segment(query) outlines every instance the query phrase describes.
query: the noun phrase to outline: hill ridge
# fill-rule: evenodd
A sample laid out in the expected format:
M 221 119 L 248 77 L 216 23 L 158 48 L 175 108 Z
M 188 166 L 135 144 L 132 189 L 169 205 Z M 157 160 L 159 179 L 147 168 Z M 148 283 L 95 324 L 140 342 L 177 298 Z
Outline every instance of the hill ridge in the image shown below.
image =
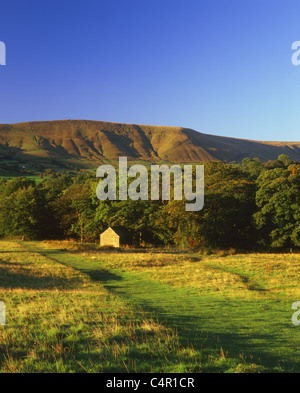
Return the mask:
M 8 160 L 26 161 L 31 160 L 50 159 L 86 162 L 88 166 L 94 166 L 102 162 L 116 161 L 120 156 L 126 156 L 133 161 L 139 160 L 151 162 L 167 162 L 182 163 L 206 161 L 216 161 L 239 162 L 246 157 L 256 158 L 266 161 L 277 158 L 279 154 L 286 154 L 296 161 L 300 161 L 300 142 L 260 141 L 219 136 L 196 131 L 190 128 L 133 124 L 88 120 L 73 120 L 36 121 L 11 124 L 0 124 L 0 155 L 1 161 Z

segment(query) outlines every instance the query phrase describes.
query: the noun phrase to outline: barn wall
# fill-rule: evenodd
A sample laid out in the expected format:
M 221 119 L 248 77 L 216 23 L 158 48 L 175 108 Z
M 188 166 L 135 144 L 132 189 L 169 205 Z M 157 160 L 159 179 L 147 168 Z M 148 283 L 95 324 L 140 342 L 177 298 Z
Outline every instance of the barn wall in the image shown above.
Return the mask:
M 119 236 L 114 233 L 110 232 L 112 231 L 107 231 L 100 235 L 100 246 L 105 246 L 120 247 L 120 241 Z

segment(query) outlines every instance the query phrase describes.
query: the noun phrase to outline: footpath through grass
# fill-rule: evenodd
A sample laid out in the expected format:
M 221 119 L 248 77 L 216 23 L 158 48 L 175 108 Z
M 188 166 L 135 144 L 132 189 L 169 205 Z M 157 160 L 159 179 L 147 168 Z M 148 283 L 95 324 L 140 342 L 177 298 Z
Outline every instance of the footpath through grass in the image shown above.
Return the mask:
M 185 353 L 179 342 L 176 332 L 165 326 L 140 310 L 132 307 L 121 299 L 104 288 L 105 279 L 91 278 L 87 275 L 61 262 L 66 262 L 64 253 L 54 251 L 41 252 L 37 244 L 30 244 L 26 248 L 24 243 L 8 242 L 0 242 L 0 300 L 5 302 L 7 313 L 7 326 L 0 326 L 0 372 L 144 372 L 159 371 L 163 372 L 185 370 L 200 370 L 199 359 L 189 353 Z M 70 266 L 73 256 L 68 256 Z M 101 269 L 97 273 L 101 278 Z M 110 279 L 116 279 L 112 273 Z
M 292 325 L 291 320 L 292 312 L 291 305 L 299 295 L 299 278 L 300 262 L 298 256 L 262 255 L 241 255 L 223 258 L 209 257 L 204 258 L 175 255 L 148 253 L 143 254 L 123 253 L 83 252 L 79 253 L 50 248 L 42 243 L 32 243 L 27 246 L 41 253 L 48 258 L 84 273 L 94 283 L 101 283 L 107 291 L 136 312 L 137 316 L 142 310 L 149 319 L 155 319 L 159 325 L 170 328 L 176 338 L 177 348 L 174 353 L 164 354 L 162 371 L 215 371 L 219 372 L 246 371 L 300 371 L 300 363 L 297 349 L 300 344 L 300 329 Z M 146 352 L 150 349 L 146 347 L 144 360 L 148 365 L 148 370 L 158 371 L 153 366 L 153 358 Z M 135 353 L 135 361 L 142 353 Z

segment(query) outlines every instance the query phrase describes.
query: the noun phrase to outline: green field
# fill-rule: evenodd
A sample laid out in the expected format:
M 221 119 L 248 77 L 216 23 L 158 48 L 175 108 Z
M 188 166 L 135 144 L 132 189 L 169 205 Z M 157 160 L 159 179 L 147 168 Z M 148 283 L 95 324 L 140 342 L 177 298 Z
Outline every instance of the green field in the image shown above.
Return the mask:
M 1 241 L 0 246 L 0 301 L 5 301 L 7 312 L 7 325 L 0 327 L 0 371 L 6 372 L 300 372 L 300 363 L 298 352 L 300 345 L 300 327 L 295 327 L 291 321 L 293 312 L 290 305 L 300 297 L 299 285 L 300 255 L 259 254 L 220 256 L 148 251 L 136 252 L 132 250 L 114 251 L 90 249 L 84 250 L 72 249 L 67 242 L 23 242 Z

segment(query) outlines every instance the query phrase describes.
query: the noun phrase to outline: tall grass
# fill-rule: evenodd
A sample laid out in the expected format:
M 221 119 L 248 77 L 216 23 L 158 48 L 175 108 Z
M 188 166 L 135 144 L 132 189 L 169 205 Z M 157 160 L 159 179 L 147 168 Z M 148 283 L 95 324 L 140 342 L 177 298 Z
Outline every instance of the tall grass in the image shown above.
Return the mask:
M 297 255 L 250 254 L 246 255 L 209 256 L 161 252 L 115 251 L 69 247 L 69 243 L 41 242 L 30 243 L 0 242 L 0 300 L 5 302 L 7 310 L 7 326 L 0 326 L 0 371 L 5 372 L 202 372 L 210 371 L 225 372 L 300 371 L 300 363 L 295 349 L 300 343 L 298 331 L 291 323 L 291 304 L 299 295 L 299 281 L 300 261 Z
M 173 362 L 177 363 L 178 353 L 181 349 L 175 331 L 166 327 L 151 315 L 147 315 L 141 310 L 135 309 L 107 291 L 101 283 L 94 282 L 86 275 L 70 267 L 65 266 L 57 262 L 52 257 L 45 257 L 39 253 L 29 251 L 20 244 L 13 242 L 0 242 L 0 299 L 5 302 L 7 311 L 7 326 L 0 326 L 0 371 L 5 372 L 107 372 L 162 371 L 169 370 Z M 198 361 L 193 357 L 187 363 L 193 362 L 192 367 L 198 368 Z M 187 353 L 184 358 L 190 358 Z

